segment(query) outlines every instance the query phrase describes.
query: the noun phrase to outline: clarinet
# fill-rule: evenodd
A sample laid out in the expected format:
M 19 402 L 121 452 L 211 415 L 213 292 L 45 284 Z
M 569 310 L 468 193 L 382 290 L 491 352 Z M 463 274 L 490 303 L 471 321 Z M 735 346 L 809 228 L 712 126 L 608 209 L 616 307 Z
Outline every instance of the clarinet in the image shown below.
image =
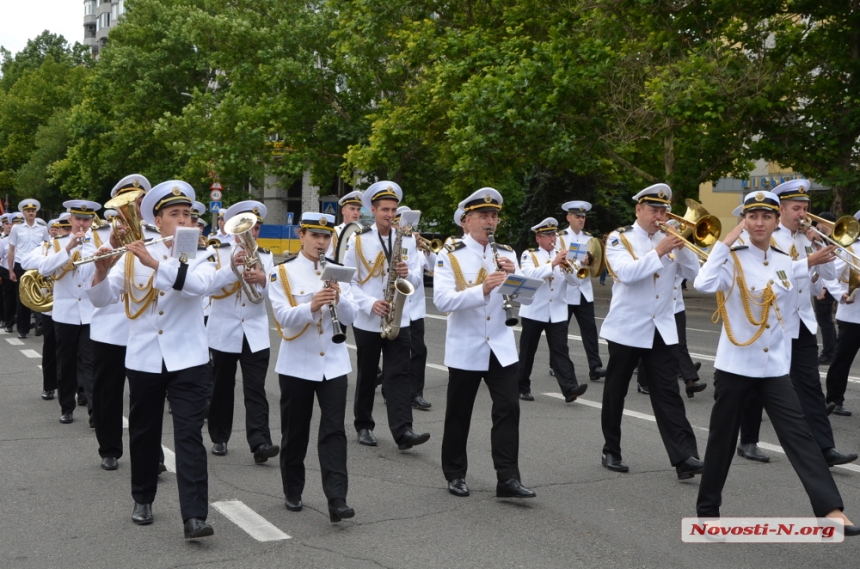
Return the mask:
M 336 304 L 332 301 L 329 306 L 333 332 L 332 337 L 332 342 L 336 344 L 343 343 L 346 339 L 346 335 L 342 330 L 338 317 Z M 324 273 L 326 266 L 325 250 L 319 249 L 318 253 L 320 270 Z M 323 288 L 331 288 L 330 281 L 326 281 Z
M 517 325 L 519 319 L 513 315 L 512 299 L 511 295 L 503 294 L 503 306 L 506 316 L 505 325 L 511 327 Z M 503 270 L 499 262 L 499 255 L 496 243 L 492 232 L 489 229 L 487 233 L 487 238 L 492 251 L 495 264 L 498 271 L 503 271 Z

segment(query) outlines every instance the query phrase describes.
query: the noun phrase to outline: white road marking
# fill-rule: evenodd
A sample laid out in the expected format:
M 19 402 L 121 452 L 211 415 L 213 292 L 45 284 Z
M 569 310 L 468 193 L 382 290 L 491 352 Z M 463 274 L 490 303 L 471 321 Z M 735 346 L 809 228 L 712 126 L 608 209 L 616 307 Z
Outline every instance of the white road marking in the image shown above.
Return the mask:
M 176 473 L 175 457 L 175 453 L 164 445 L 162 445 L 163 450 L 164 454 L 164 463 L 168 472 Z
M 29 358 L 39 358 L 43 357 L 39 353 L 32 349 L 24 349 L 19 351 L 24 355 Z
M 129 423 L 128 424 L 128 420 L 124 415 L 122 418 L 123 427 L 124 429 L 128 429 Z
M 284 540 L 292 538 L 283 532 L 265 519 L 242 502 L 237 500 L 227 500 L 212 503 L 213 507 L 256 540 L 262 542 Z
M 656 423 L 656 418 L 652 415 L 626 410 L 622 414 Z M 758 446 L 763 449 L 784 454 L 785 452 L 781 446 L 759 441 Z M 602 404 L 597 402 L 592 401 L 581 398 L 577 398 L 576 402 L 591 407 L 598 409 L 602 409 Z M 860 472 L 860 465 L 848 464 L 843 465 L 838 465 L 834 467 L 856 472 Z M 564 396 L 557 393 L 543 393 L 543 395 L 559 399 L 564 400 Z M 708 432 L 707 428 L 693 426 L 694 429 Z
M 18 346 L 23 345 L 24 345 L 24 342 L 17 338 L 9 338 L 5 340 L 9 343 L 9 344 Z

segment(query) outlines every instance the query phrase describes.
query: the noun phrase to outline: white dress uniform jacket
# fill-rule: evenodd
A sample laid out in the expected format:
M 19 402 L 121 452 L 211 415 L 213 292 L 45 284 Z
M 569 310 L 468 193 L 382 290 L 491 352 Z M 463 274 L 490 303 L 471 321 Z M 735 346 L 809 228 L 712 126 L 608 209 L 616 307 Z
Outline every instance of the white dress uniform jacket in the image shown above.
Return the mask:
M 368 276 L 379 253 L 383 251 L 376 223 L 370 229 L 360 234 L 355 234 L 350 238 L 343 265 L 358 268 L 351 283 L 352 294 L 358 306 L 358 313 L 353 324 L 356 328 L 367 331 L 381 331 L 382 319 L 371 310 L 375 301 L 384 299 L 388 281 L 388 262 L 383 259 L 381 274 L 370 278 L 362 284 L 358 281 L 364 281 Z M 407 279 L 417 290 L 423 278 L 419 256 L 413 238 L 405 236 L 402 240 L 403 260 L 408 264 L 409 274 Z M 408 327 L 411 319 L 409 308 L 405 305 L 401 319 L 401 327 Z M 395 231 L 391 229 L 391 240 L 392 248 L 396 238 Z M 360 243 L 362 255 L 357 255 L 357 243 Z M 384 240 L 387 248 L 389 242 L 387 236 Z
M 91 319 L 90 338 L 95 341 L 116 346 L 127 346 L 129 329 L 128 318 L 126 317 L 125 306 L 123 302 L 118 302 L 102 307 L 94 307 Z M 95 271 L 95 263 L 88 263 L 78 267 L 78 271 L 81 275 L 81 279 L 85 284 L 90 282 Z M 110 226 L 96 230 L 93 235 L 98 234 L 103 246 L 111 249 L 110 240 Z
M 574 282 L 568 282 L 566 293 L 566 303 L 572 305 L 579 305 L 583 296 L 587 302 L 593 302 L 593 290 L 591 278 L 580 279 L 576 278 Z M 594 238 L 587 233 L 583 231 L 576 233 L 569 227 L 558 234 L 560 247 L 567 251 L 571 243 L 579 243 L 581 250 L 585 248 L 589 240 Z
M 563 272 L 560 267 L 552 267 L 551 264 L 555 254 L 554 250 L 549 252 L 539 247 L 534 250 L 525 251 L 521 258 L 521 270 L 524 275 L 531 278 L 544 280 L 544 284 L 536 292 L 531 304 L 521 306 L 519 313 L 521 317 L 542 322 L 567 322 L 568 315 L 567 300 L 567 290 L 573 281 L 579 280 L 576 275 Z M 578 286 L 577 282 L 572 286 Z
M 666 235 L 660 231 L 650 236 L 637 222 L 622 231 L 613 231 L 607 239 L 606 260 L 617 278 L 613 283 L 611 302 L 609 312 L 600 329 L 600 337 L 627 346 L 639 348 L 652 348 L 655 326 L 666 345 L 678 344 L 677 328 L 674 317 L 675 289 L 675 277 L 679 275 L 693 282 L 698 273 L 699 267 L 698 257 L 686 248 L 673 251 L 674 260 L 668 255 L 659 258 L 655 248 Z M 634 251 L 632 255 L 625 246 L 624 237 Z
M 148 251 L 160 263 L 157 272 L 145 266 L 135 257 L 133 262 L 134 296 L 140 299 L 145 293 L 145 287 L 151 278 L 155 296 L 153 302 L 135 319 L 128 321 L 129 337 L 125 368 L 148 373 L 161 373 L 163 362 L 169 372 L 176 371 L 204 364 L 210 360 L 200 299 L 210 288 L 216 272 L 215 265 L 209 258 L 215 252 L 211 249 L 198 251 L 195 259 L 190 260 L 182 290 L 173 290 L 179 273 L 180 261 L 170 256 L 170 251 L 162 241 L 149 246 Z M 132 253 L 125 253 L 113 267 L 104 281 L 94 286 L 90 277 L 85 287 L 94 306 L 100 307 L 120 301 L 120 295 L 127 293 L 125 275 L 126 257 Z M 141 307 L 130 302 L 132 312 L 138 312 Z
M 297 257 L 274 267 L 269 276 L 269 295 L 274 317 L 281 329 L 282 337 L 275 371 L 280 374 L 317 382 L 342 376 L 352 372 L 349 354 L 345 343 L 334 344 L 332 340 L 333 330 L 329 307 L 323 306 L 318 312 L 311 312 L 310 305 L 314 295 L 323 288 L 324 282 L 320 280 L 320 271 L 316 264 L 300 253 Z M 341 290 L 337 307 L 338 318 L 343 325 L 352 324 L 359 308 L 352 296 L 350 283 L 339 283 Z M 281 267 L 285 272 L 292 298 L 292 303 L 287 295 L 281 273 Z
M 848 292 L 849 266 L 841 259 L 837 257 L 834 261 L 834 267 L 837 278 L 826 282 L 827 289 L 833 297 L 838 303 L 836 315 L 837 320 L 851 323 L 860 324 L 860 291 L 855 295 L 855 299 L 853 303 L 849 304 L 842 302 L 842 296 Z M 847 249 L 856 254 L 860 247 L 858 247 L 859 239 L 855 244 L 847 248 Z M 849 255 L 845 255 L 846 258 L 853 259 Z
M 9 235 L 2 235 L 0 238 L 0 266 L 8 268 L 8 264 L 7 260 L 9 239 Z
M 492 251 L 489 245 L 485 248 L 470 236 L 466 236 L 452 247 L 447 247 L 439 253 L 434 274 L 434 304 L 440 312 L 449 312 L 446 332 L 445 365 L 453 368 L 475 371 L 487 371 L 491 352 L 503 367 L 518 362 L 517 346 L 512 327 L 505 326 L 505 315 L 502 298 L 497 288 L 487 296 L 483 295 L 482 285 L 475 283 L 482 268 L 487 274 L 497 271 Z M 450 257 L 456 257 L 467 287 L 463 291 L 458 287 Z M 499 255 L 511 260 L 517 268 L 516 274 L 522 274 L 515 253 L 500 246 Z
M 828 263 L 809 268 L 807 258 L 814 250 L 811 243 L 803 231 L 798 231 L 793 234 L 780 223 L 778 229 L 771 235 L 774 244 L 793 259 L 796 252 L 797 260 L 793 261 L 793 272 L 794 278 L 798 283 L 798 288 L 796 296 L 797 304 L 794 308 L 787 307 L 783 317 L 793 339 L 798 339 L 800 331 L 801 320 L 813 334 L 817 334 L 817 322 L 812 301 L 812 295 L 819 295 L 823 288 L 824 281 L 836 279 L 836 275 L 833 263 Z M 816 272 L 821 276 L 815 284 L 811 283 L 812 275 Z M 806 275 L 805 279 L 801 280 L 802 275 Z
M 13 225 L 9 239 L 9 245 L 15 247 L 15 257 L 14 262 L 19 263 L 24 256 L 43 243 L 51 239 L 47 227 L 34 221 L 33 225 L 28 225 L 25 220 L 24 223 Z
M 796 291 L 808 277 L 805 272 L 799 280 L 792 277 L 792 260 L 774 247 L 765 252 L 754 246 L 739 246 L 731 249 L 719 241 L 713 247 L 694 284 L 695 288 L 702 293 L 711 294 L 721 290 L 726 295 L 726 308 L 732 333 L 736 341 L 743 343 L 749 341 L 759 330 L 748 321 L 736 280 L 735 263 L 731 253 L 735 253 L 741 264 L 749 295 L 760 296 L 769 284 L 776 295 L 777 312 L 772 306 L 769 312 L 768 324 L 760 337 L 748 347 L 738 347 L 730 341 L 723 325 L 715 359 L 715 368 L 734 374 L 750 377 L 777 377 L 789 374 L 791 359 L 791 333 L 784 321 L 785 313 L 796 304 Z M 760 306 L 751 305 L 753 318 L 760 321 L 762 311 Z M 783 271 L 787 278 L 781 279 L 777 271 Z M 783 323 L 779 319 L 778 314 L 782 315 Z
M 680 312 L 685 311 L 685 301 L 684 303 L 682 284 L 684 279 L 681 275 L 676 275 L 674 284 L 673 289 L 673 300 L 675 304 L 674 309 L 674 313 L 676 314 Z
M 411 321 L 422 319 L 426 317 L 426 290 L 424 284 L 424 272 L 426 270 L 432 273 L 435 266 L 437 255 L 431 251 L 428 256 L 422 251 L 418 251 L 417 256 L 420 267 L 419 270 L 421 277 L 413 295 L 408 296 L 406 302 L 406 308 L 409 312 Z
M 251 352 L 255 353 L 270 347 L 268 314 L 265 301 L 255 304 L 249 301 L 242 289 L 235 274 L 230 269 L 230 258 L 232 246 L 223 244 L 214 251 L 218 258 L 216 266 L 227 270 L 219 270 L 207 295 L 211 297 L 211 310 L 206 328 L 209 348 L 223 352 L 232 353 L 242 353 L 243 338 L 247 338 Z M 260 249 L 258 253 L 263 274 L 269 275 L 274 265 L 272 253 Z M 253 285 L 265 300 L 270 286 Z M 215 298 L 232 291 L 226 298 Z
M 53 304 L 52 317 L 55 322 L 74 325 L 83 325 L 90 324 L 93 312 L 93 306 L 84 289 L 86 272 L 73 268 L 64 273 L 64 268 L 69 265 L 71 258 L 66 248 L 71 236 L 67 235 L 57 239 L 59 251 L 55 245 L 50 247 L 46 256 L 39 265 L 39 271 L 42 275 L 53 279 Z M 96 251 L 91 232 L 88 231 L 81 244 L 74 249 L 79 251 L 81 258 L 93 255 Z

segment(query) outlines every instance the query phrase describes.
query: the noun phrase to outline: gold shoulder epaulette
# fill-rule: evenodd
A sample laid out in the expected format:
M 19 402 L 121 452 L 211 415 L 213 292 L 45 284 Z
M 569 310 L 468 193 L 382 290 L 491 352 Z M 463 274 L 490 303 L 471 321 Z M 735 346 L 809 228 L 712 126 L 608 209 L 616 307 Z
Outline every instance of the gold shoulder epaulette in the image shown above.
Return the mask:
M 282 262 L 276 264 L 278 264 L 278 265 L 287 263 L 292 261 L 298 258 L 298 254 L 288 254 Z
M 461 241 L 456 241 L 456 242 L 445 245 L 446 250 L 450 252 L 453 252 L 460 249 L 465 247 L 467 245 Z
M 583 231 L 583 233 L 587 236 L 592 237 L 592 234 L 588 232 Z
M 616 229 L 615 231 L 619 233 L 623 233 L 629 231 L 633 229 L 633 226 L 631 225 L 623 227 L 621 227 Z
M 357 233 L 359 234 L 363 234 L 368 232 L 371 231 L 372 227 L 372 226 L 367 225 L 369 226 L 363 226 L 362 230 Z
M 735 251 L 747 249 L 750 248 L 746 245 L 739 245 L 731 247 L 731 251 Z
M 266 248 L 258 247 L 258 251 L 263 253 L 270 254 L 271 254 L 271 252 L 270 250 Z
M 771 250 L 780 253 L 784 255 L 789 255 L 786 253 L 781 249 L 775 246 L 771 245 Z
M 498 247 L 504 250 L 506 250 L 512 252 L 515 250 L 510 246 L 505 244 L 497 244 Z

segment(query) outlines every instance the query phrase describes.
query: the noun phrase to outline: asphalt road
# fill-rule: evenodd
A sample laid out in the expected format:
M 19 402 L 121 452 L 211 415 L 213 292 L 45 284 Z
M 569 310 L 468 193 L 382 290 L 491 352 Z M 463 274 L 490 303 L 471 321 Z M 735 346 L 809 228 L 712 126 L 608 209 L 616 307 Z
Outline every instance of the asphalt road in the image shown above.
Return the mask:
M 429 354 L 425 396 L 434 406 L 429 412 L 414 411 L 415 430 L 433 435 L 427 444 L 401 453 L 392 440 L 380 396 L 374 406 L 379 448 L 361 447 L 355 440 L 350 403 L 347 415 L 350 486 L 348 503 L 358 512 L 354 520 L 330 525 L 320 484 L 318 460 L 312 443 L 306 463 L 309 472 L 302 513 L 285 510 L 277 461 L 256 465 L 244 439 L 244 408 L 238 395 L 229 455 L 221 458 L 208 454 L 210 504 L 239 501 L 265 521 L 233 522 L 213 506 L 209 517 L 217 535 L 191 543 L 183 539 L 174 474 L 164 473 L 154 507 L 155 524 L 141 528 L 132 524 L 128 457 L 121 458 L 117 472 L 101 471 L 95 437 L 80 412 L 72 425 L 60 425 L 58 401 L 41 401 L 41 339 L 31 337 L 20 343 L 13 334 L 0 337 L 0 385 L 3 411 L 0 423 L 0 566 L 5 568 L 146 567 L 315 567 L 386 568 L 463 567 L 507 568 L 632 567 L 852 567 L 856 562 L 860 539 L 837 545 L 789 544 L 682 544 L 679 527 L 683 516 L 694 516 L 699 478 L 679 483 L 662 446 L 648 398 L 630 389 L 623 427 L 623 454 L 632 471 L 620 475 L 601 468 L 600 404 L 603 382 L 589 382 L 589 391 L 576 403 L 564 404 L 554 378 L 546 374 L 548 354 L 545 344 L 539 350 L 532 380 L 536 402 L 521 402 L 520 466 L 524 484 L 538 492 L 534 501 L 499 500 L 494 497 L 495 476 L 490 455 L 490 399 L 485 387 L 478 393 L 469 445 L 471 498 L 456 498 L 447 494 L 440 463 L 447 374 L 443 365 L 445 320 L 431 305 L 426 325 Z M 773 462 L 759 465 L 736 457 L 724 494 L 723 516 L 812 516 L 808 500 L 766 419 L 761 437 Z M 689 348 L 702 365 L 701 378 L 710 383 L 719 328 L 710 321 L 714 301 L 691 293 L 687 299 Z M 831 417 L 838 448 L 853 452 L 860 450 L 860 366 L 853 367 L 846 405 L 856 413 L 851 417 Z M 846 513 L 860 524 L 860 465 L 832 469 L 846 505 Z M 705 392 L 684 402 L 703 455 L 713 393 L 711 384 Z M 273 438 L 279 441 L 278 382 L 273 370 L 279 338 L 272 330 L 272 364 L 267 381 Z M 569 342 L 576 369 L 587 382 L 587 364 L 578 338 Z M 609 289 L 595 283 L 598 318 L 607 313 Z M 252 533 L 268 530 L 289 538 L 261 542 L 244 529 L 256 525 Z M 165 413 L 164 446 L 173 449 L 171 417 Z M 579 334 L 574 321 L 570 334 Z M 600 347 L 606 364 L 606 345 Z

